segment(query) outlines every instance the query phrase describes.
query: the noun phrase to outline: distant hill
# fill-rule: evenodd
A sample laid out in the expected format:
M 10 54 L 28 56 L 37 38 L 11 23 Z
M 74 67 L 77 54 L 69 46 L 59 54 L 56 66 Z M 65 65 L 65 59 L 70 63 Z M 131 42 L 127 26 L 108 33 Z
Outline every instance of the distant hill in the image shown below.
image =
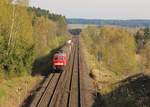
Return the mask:
M 150 20 L 111 20 L 97 19 L 67 19 L 68 24 L 93 24 L 101 26 L 106 25 L 115 25 L 119 26 L 132 27 L 150 27 Z

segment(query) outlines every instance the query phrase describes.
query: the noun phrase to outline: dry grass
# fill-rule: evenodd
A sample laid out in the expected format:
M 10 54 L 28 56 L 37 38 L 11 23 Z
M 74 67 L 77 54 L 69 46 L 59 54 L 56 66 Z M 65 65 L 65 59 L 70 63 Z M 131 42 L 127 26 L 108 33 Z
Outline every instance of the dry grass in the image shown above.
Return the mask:
M 112 67 L 115 69 L 109 69 L 109 66 L 106 65 L 104 59 L 100 64 L 97 60 L 97 58 L 93 51 L 96 51 L 96 49 L 91 50 L 89 49 L 91 44 L 90 39 L 92 39 L 85 35 L 86 38 L 83 41 L 84 38 L 81 38 L 81 44 L 85 59 L 89 69 L 91 70 L 90 72 L 90 76 L 92 77 L 94 81 L 93 83 L 95 88 L 98 89 L 98 94 L 99 92 L 100 96 L 96 96 L 96 98 L 100 103 L 102 98 L 103 99 L 106 106 L 104 107 L 150 107 L 149 103 L 150 99 L 149 94 L 150 96 L 150 83 L 149 85 L 150 79 L 150 69 L 145 69 L 143 62 L 143 59 L 141 55 L 137 54 L 132 49 L 131 54 L 133 51 L 133 55 L 132 57 L 128 57 L 122 60 L 121 58 L 125 56 L 124 55 L 120 57 L 120 54 L 116 53 L 110 56 L 116 55 L 116 58 L 114 56 L 114 63 L 111 64 L 116 64 Z M 120 63 L 115 63 L 116 59 Z M 127 55 L 128 56 L 130 55 L 130 51 Z M 126 63 L 121 63 L 123 61 Z M 92 47 L 90 48 L 94 48 L 96 47 Z M 120 67 L 118 70 L 118 66 Z M 125 50 L 128 51 L 128 50 L 129 49 Z M 105 47 L 106 48 L 107 44 Z M 131 58 L 134 57 L 133 59 Z
M 29 95 L 31 90 L 35 87 L 37 83 L 41 81 L 44 78 L 42 77 L 33 77 L 27 76 L 29 77 L 22 77 L 16 78 L 9 80 L 2 80 L 4 81 L 0 83 L 0 107 L 19 107 L 20 105 L 28 95 Z
M 90 74 L 92 78 L 93 78 L 95 82 L 94 81 L 94 85 L 98 85 L 94 87 L 98 87 L 99 90 L 102 95 L 108 93 L 112 90 L 113 86 L 113 84 L 114 84 L 121 79 L 121 77 L 117 75 L 112 72 L 109 71 L 102 67 L 101 69 L 95 69 L 91 70 L 91 73 Z

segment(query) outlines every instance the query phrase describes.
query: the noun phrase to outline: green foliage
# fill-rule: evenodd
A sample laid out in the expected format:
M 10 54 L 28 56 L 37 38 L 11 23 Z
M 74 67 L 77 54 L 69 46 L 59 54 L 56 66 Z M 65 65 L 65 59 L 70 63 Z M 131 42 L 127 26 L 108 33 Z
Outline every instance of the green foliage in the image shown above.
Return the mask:
M 141 65 L 144 65 L 144 68 L 149 69 L 150 69 L 150 29 L 148 28 L 143 28 L 145 29 L 141 29 L 136 33 L 135 38 L 137 45 L 137 52 L 140 53 L 141 57 L 142 55 L 143 63 L 142 61 L 143 64 Z
M 64 42 L 66 40 L 67 36 L 63 36 L 66 34 L 64 33 L 60 33 L 62 34 L 58 36 L 57 34 L 58 32 L 57 30 L 59 29 L 57 25 L 58 24 L 44 17 L 37 17 L 35 21 L 34 28 L 34 33 L 33 35 L 35 39 L 36 45 L 36 52 L 37 56 L 41 56 L 47 54 L 52 50 L 50 49 L 53 49 L 61 45 L 63 41 Z M 62 42 L 60 41 L 63 40 Z M 65 31 L 66 33 L 66 30 Z M 59 39 L 60 38 L 62 39 Z
M 146 69 L 150 69 L 150 40 L 144 47 L 143 51 L 142 52 L 143 59 L 144 61 L 144 66 L 145 64 Z
M 67 34 L 65 19 L 63 16 L 59 15 L 54 15 L 55 17 L 57 16 L 57 18 L 55 22 L 47 16 L 52 15 L 47 11 L 40 9 L 24 7 L 28 4 L 28 0 L 17 0 L 16 5 L 12 4 L 9 0 L 1 0 L 0 3 L 0 55 L 0 75 L 4 74 L 10 77 L 15 76 L 19 76 L 29 74 L 31 73 L 32 64 L 36 57 L 42 56 L 45 55 L 55 48 L 62 44 L 66 39 L 68 37 Z
M 59 24 L 67 25 L 65 24 L 67 23 L 66 20 L 65 16 L 60 15 L 52 13 L 51 13 L 47 10 L 39 8 L 32 7 L 34 8 L 30 7 L 29 6 L 28 11 L 33 12 L 35 13 L 36 17 L 41 17 L 42 16 L 56 22 L 59 22 Z
M 6 93 L 4 89 L 2 88 L 0 88 L 0 102 L 3 100 L 6 95 Z
M 145 42 L 149 40 L 150 40 L 150 29 L 149 28 L 145 28 L 144 31 L 144 36 Z
M 25 7 L 22 7 L 18 5 L 7 4 L 7 1 L 5 5 L 8 7 L 3 6 L 3 10 L 5 10 L 4 8 L 9 8 L 11 9 L 6 11 L 10 14 L 6 14 L 6 19 L 9 19 L 11 15 L 11 20 L 8 20 L 7 25 L 2 19 L 0 22 L 4 22 L 3 25 L 0 26 L 4 28 L 2 28 L 0 34 L 1 32 L 0 41 L 1 41 L 0 44 L 2 48 L 1 49 L 1 55 L 0 60 L 1 68 L 5 74 L 10 75 L 19 75 L 23 72 L 25 72 L 27 67 L 32 68 L 31 67 L 31 62 L 25 62 L 31 58 L 26 56 L 33 52 L 28 52 L 29 49 L 33 47 L 34 44 L 33 39 L 32 32 L 33 34 L 32 25 L 31 21 L 32 22 L 31 18 L 28 13 Z M 3 13 L 2 9 L 1 11 L 0 9 L 1 13 Z M 30 51 L 32 51 L 31 49 Z M 29 66 L 30 63 L 30 67 Z
M 96 58 L 97 58 L 97 54 L 99 50 L 102 51 L 103 56 L 102 61 L 104 65 L 105 66 L 111 71 L 112 71 L 118 74 L 119 73 L 123 73 L 136 71 L 137 69 L 137 65 L 138 65 L 136 61 L 136 51 L 135 53 L 136 48 L 134 39 L 133 35 L 132 35 L 125 30 L 121 29 L 122 28 L 106 27 L 99 28 L 93 27 L 88 27 L 82 34 L 81 39 L 83 40 L 84 44 L 88 50 L 88 52 Z
M 57 25 L 57 35 L 59 35 L 59 36 L 66 33 L 67 27 L 67 22 L 65 16 L 60 15 L 52 13 L 51 13 L 47 10 L 42 9 L 33 7 L 34 8 L 29 7 L 28 10 L 30 12 L 34 13 L 35 15 L 33 19 L 33 25 L 35 23 L 36 19 L 35 17 L 45 17 L 47 19 L 54 21 Z
M 150 40 L 150 29 L 149 28 L 146 28 L 138 30 L 135 36 L 135 40 L 137 44 L 137 52 L 139 52 L 143 49 L 145 44 Z

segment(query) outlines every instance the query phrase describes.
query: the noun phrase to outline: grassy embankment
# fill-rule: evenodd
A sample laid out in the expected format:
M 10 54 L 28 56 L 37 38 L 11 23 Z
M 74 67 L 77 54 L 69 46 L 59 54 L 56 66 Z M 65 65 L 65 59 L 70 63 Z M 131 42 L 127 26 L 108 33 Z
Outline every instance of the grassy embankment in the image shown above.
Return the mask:
M 104 103 L 103 106 L 110 107 L 127 107 L 125 106 L 132 107 L 146 107 L 149 105 L 148 102 L 150 98 L 148 97 L 150 86 L 147 84 L 150 82 L 149 67 L 150 69 L 149 63 L 150 65 L 149 56 L 150 51 L 148 40 L 140 50 L 140 53 L 137 54 L 138 46 L 140 45 L 137 41 L 136 43 L 137 38 L 134 37 L 134 35 L 124 28 L 110 27 L 106 26 L 108 27 L 95 28 L 97 27 L 89 27 L 83 30 L 83 31 L 80 38 L 81 38 L 81 43 L 85 58 L 86 61 L 89 69 L 90 69 L 90 75 L 94 80 L 97 86 L 99 91 L 97 91 L 101 94 L 102 98 L 95 98 L 96 100 L 95 104 L 101 102 L 100 99 L 104 99 Z M 100 51 L 102 52 L 102 61 L 98 63 L 97 55 L 99 50 Z M 140 35 L 143 37 L 144 33 L 143 35 Z
M 40 83 L 41 80 L 43 80 L 43 77 L 39 76 L 33 77 L 29 76 L 26 76 L 22 77 L 14 78 L 7 80 L 2 80 L 4 81 L 0 83 L 0 107 L 19 107 L 19 106 L 23 101 L 30 93 L 31 90 L 39 83 Z

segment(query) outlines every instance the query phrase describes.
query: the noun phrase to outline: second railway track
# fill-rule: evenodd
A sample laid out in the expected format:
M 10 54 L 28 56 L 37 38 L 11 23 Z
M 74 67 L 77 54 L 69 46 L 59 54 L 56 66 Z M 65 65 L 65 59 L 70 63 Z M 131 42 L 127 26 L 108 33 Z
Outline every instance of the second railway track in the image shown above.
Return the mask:
M 69 63 L 68 61 L 68 66 L 66 66 L 65 71 L 61 73 L 51 73 L 43 85 L 40 91 L 38 92 L 30 106 L 31 107 L 81 107 L 82 103 L 81 89 L 80 73 L 80 63 L 79 46 L 79 42 L 77 39 L 77 42 L 74 47 L 70 56 Z

